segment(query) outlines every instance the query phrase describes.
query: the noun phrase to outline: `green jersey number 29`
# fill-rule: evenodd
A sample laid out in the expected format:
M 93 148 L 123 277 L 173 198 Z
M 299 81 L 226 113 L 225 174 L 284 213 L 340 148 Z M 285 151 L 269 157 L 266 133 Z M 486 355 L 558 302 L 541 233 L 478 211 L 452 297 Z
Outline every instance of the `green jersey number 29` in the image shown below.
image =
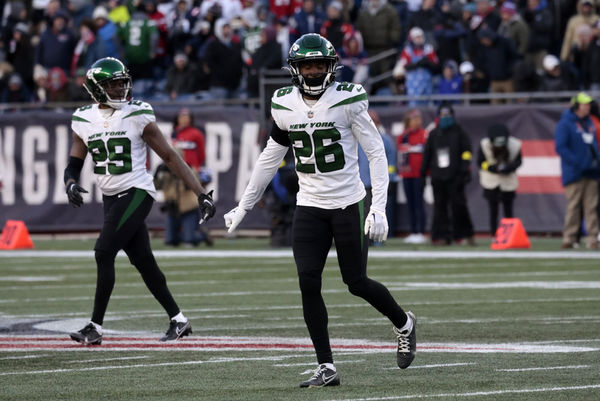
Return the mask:
M 105 145 L 104 140 L 93 140 L 88 143 L 88 149 L 91 154 L 95 165 L 94 170 L 95 174 L 105 175 L 108 166 L 108 173 L 115 175 L 127 173 L 132 171 L 131 142 L 127 137 L 120 138 L 109 138 Z

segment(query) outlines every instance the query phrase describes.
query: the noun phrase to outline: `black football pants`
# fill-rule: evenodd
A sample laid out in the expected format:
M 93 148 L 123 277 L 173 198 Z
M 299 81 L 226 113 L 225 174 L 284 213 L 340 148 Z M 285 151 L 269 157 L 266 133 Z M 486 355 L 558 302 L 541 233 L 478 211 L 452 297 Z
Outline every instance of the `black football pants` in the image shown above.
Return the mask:
M 352 294 L 363 298 L 389 319 L 397 327 L 402 327 L 406 322 L 406 314 L 396 302 L 384 285 L 368 278 L 366 273 L 368 246 L 368 240 L 364 233 L 364 217 L 363 201 L 341 209 L 322 209 L 313 207 L 299 206 L 295 210 L 293 226 L 293 252 L 297 268 L 302 299 L 304 318 L 316 352 L 318 363 L 333 362 L 328 331 L 328 314 L 321 293 L 322 274 L 329 250 L 335 240 L 338 262 L 343 280 Z
M 103 196 L 104 210 L 104 223 L 99 237 L 94 248 L 97 265 L 97 282 L 92 321 L 102 326 L 105 313 L 115 282 L 115 258 L 119 250 L 123 249 L 128 256 L 130 261 L 140 273 L 146 285 L 150 291 L 167 312 L 170 318 L 177 315 L 180 311 L 167 286 L 165 277 L 159 268 L 151 250 L 148 231 L 144 221 L 152 208 L 153 198 L 145 191 L 140 189 L 133 188 L 113 196 Z

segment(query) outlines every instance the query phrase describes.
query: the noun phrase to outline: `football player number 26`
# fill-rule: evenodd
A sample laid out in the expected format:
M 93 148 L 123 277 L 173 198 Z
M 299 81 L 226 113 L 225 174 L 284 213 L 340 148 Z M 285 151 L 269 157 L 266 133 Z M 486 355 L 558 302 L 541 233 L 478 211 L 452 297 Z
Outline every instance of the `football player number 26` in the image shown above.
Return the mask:
M 105 174 L 108 167 L 108 173 L 117 175 L 126 173 L 132 171 L 131 150 L 131 141 L 127 138 L 111 138 L 105 143 L 101 140 L 96 140 L 88 142 L 88 149 L 91 154 L 95 165 L 94 170 L 95 174 Z
M 321 172 L 329 172 L 342 169 L 345 164 L 344 152 L 342 146 L 335 142 L 341 139 L 341 135 L 338 130 L 334 128 L 329 129 L 315 130 L 312 135 L 312 141 L 309 134 L 304 131 L 290 131 L 289 134 L 297 161 L 296 166 L 297 171 L 304 173 L 315 173 L 315 164 L 311 163 L 302 163 L 301 158 L 309 158 L 314 154 L 317 169 Z M 313 147 L 313 140 L 314 142 L 314 150 Z

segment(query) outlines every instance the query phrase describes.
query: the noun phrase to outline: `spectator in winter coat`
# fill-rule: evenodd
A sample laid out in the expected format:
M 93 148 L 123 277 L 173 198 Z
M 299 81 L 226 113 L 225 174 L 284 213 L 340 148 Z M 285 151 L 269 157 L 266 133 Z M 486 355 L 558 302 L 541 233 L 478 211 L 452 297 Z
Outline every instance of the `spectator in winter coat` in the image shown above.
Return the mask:
M 543 59 L 543 72 L 541 76 L 541 81 L 539 91 L 551 92 L 562 91 L 575 90 L 577 89 L 576 78 L 570 73 L 570 69 L 555 56 L 548 53 Z
M 598 217 L 596 211 L 598 200 L 598 186 L 597 181 L 600 176 L 600 161 L 598 143 L 596 136 L 595 127 L 590 116 L 590 109 L 593 98 L 585 93 L 581 92 L 573 98 L 571 107 L 564 112 L 555 129 L 555 148 L 561 160 L 562 182 L 567 200 L 567 204 L 562 244 L 562 248 L 572 248 L 576 242 L 576 238 L 581 226 L 581 217 L 583 213 L 587 235 L 587 247 L 594 249 L 598 248 Z
M 23 103 L 31 101 L 31 93 L 24 84 L 23 80 L 17 72 L 15 72 L 9 77 L 8 81 L 7 86 L 3 91 L 0 97 L 0 103 Z
M 204 57 L 206 72 L 210 74 L 210 89 L 211 97 L 216 98 L 232 98 L 240 84 L 243 71 L 243 64 L 240 41 L 238 37 L 234 35 L 229 23 L 222 19 L 215 21 L 215 37 L 208 43 Z
M 543 58 L 547 53 L 552 41 L 551 37 L 553 25 L 552 15 L 548 9 L 547 0 L 527 0 L 527 7 L 522 14 L 524 20 L 527 24 L 529 28 L 529 42 L 525 58 L 526 61 L 534 63 L 537 70 L 542 71 Z
M 290 17 L 296 12 L 301 9 L 302 5 L 302 0 L 268 0 L 270 12 L 274 14 L 276 20 L 284 19 L 286 20 Z
M 593 36 L 591 40 L 583 60 L 582 72 L 585 88 L 588 88 L 593 91 L 597 91 L 600 90 L 600 70 L 598 67 L 600 64 L 600 20 L 599 23 L 594 27 L 592 29 Z
M 40 38 L 36 53 L 36 64 L 40 64 L 45 68 L 49 69 L 53 67 L 59 67 L 66 72 L 70 72 L 70 65 L 76 41 L 74 33 L 67 25 L 69 17 L 65 10 L 60 10 L 54 14 L 52 21 L 52 25 L 47 28 L 43 33 Z
M 187 55 L 182 52 L 178 52 L 174 58 L 174 64 L 167 70 L 167 81 L 165 86 L 165 90 L 169 95 L 170 99 L 175 100 L 190 100 L 196 98 L 194 93 L 197 89 L 196 80 L 198 73 L 194 65 L 190 64 Z
M 568 22 L 564 35 L 562 45 L 560 56 L 560 59 L 564 61 L 568 60 L 572 47 L 577 43 L 577 33 L 579 28 L 585 25 L 589 27 L 595 25 L 598 21 L 599 17 L 596 13 L 594 7 L 594 1 L 590 0 L 578 0 L 577 7 L 577 14 L 571 17 Z
M 104 46 L 106 50 L 106 56 L 116 58 L 120 58 L 121 47 L 117 35 L 117 27 L 108 17 L 108 11 L 102 5 L 95 8 L 93 14 L 93 18 L 97 28 L 96 34 L 98 38 L 104 42 Z
M 462 60 L 462 54 L 461 43 L 467 33 L 467 29 L 454 14 L 451 9 L 451 3 L 444 1 L 441 8 L 441 18 L 434 27 L 433 34 L 435 41 L 431 43 L 437 43 L 436 53 L 439 59 L 442 65 L 448 60 Z
M 427 132 L 423 127 L 421 112 L 417 109 L 411 109 L 404 115 L 404 132 L 397 139 L 396 145 L 398 152 L 398 173 L 401 177 L 407 204 L 408 213 L 410 221 L 410 235 L 403 240 L 407 243 L 415 243 L 420 244 L 426 241 L 424 234 L 426 221 L 425 204 L 423 197 L 423 190 L 422 186 L 424 183 L 420 178 L 420 171 L 422 163 L 424 147 L 427 139 Z
M 253 98 L 259 96 L 259 81 L 260 71 L 264 69 L 280 69 L 282 66 L 281 51 L 281 46 L 276 39 L 276 31 L 274 27 L 269 26 L 262 29 L 261 36 L 261 45 L 255 52 L 249 62 L 248 68 L 247 87 L 248 96 Z
M 387 0 L 365 0 L 366 4 L 359 13 L 355 26 L 362 34 L 364 42 L 365 51 L 372 57 L 382 52 L 399 46 L 399 42 L 401 29 L 398 15 L 394 7 L 388 4 Z M 374 63 L 370 65 L 370 76 L 375 76 L 391 70 L 394 64 L 393 58 L 386 58 Z M 388 82 L 381 83 L 383 84 L 373 86 L 372 91 L 374 93 L 383 86 L 387 86 Z
M 507 125 L 495 123 L 488 128 L 487 137 L 481 140 L 478 154 L 477 163 L 480 169 L 479 173 L 480 183 L 484 192 L 484 198 L 488 201 L 489 211 L 490 233 L 494 238 L 498 225 L 499 204 L 502 203 L 505 218 L 513 218 L 513 204 L 518 186 L 518 181 L 516 170 L 521 164 L 522 160 L 521 153 L 521 141 L 509 135 Z
M 341 81 L 364 84 L 368 77 L 369 67 L 367 63 L 367 53 L 364 51 L 363 46 L 362 35 L 356 30 L 345 35 L 342 48 L 339 50 L 340 64 L 342 68 L 338 74 Z
M 593 35 L 592 29 L 586 25 L 581 25 L 577 30 L 575 43 L 571 48 L 567 60 L 568 65 L 572 68 L 576 76 L 579 87 L 582 88 L 586 87 L 589 83 L 588 74 L 590 68 L 597 68 L 597 66 L 588 65 L 588 55 L 591 43 L 592 43 Z
M 33 72 L 35 56 L 35 49 L 31 41 L 31 38 L 29 34 L 29 25 L 22 23 L 17 23 L 13 29 L 12 36 L 8 41 L 6 48 L 6 60 L 14 67 L 15 71 L 18 71 L 26 86 L 30 89 L 34 88 L 33 76 Z
M 70 75 L 75 77 L 75 73 L 78 68 L 82 68 L 89 69 L 93 63 L 101 58 L 106 57 L 106 52 L 105 43 L 96 35 L 96 26 L 93 20 L 89 19 L 83 19 L 79 27 L 79 40 L 76 45 L 74 50 L 73 57 L 71 62 Z
M 463 92 L 463 80 L 461 75 L 458 70 L 458 64 L 453 60 L 447 60 L 444 64 L 438 90 L 438 94 L 459 94 Z
M 289 19 L 288 23 L 290 26 L 290 43 L 294 42 L 301 36 L 308 33 L 315 33 L 320 32 L 322 24 L 324 23 L 328 16 L 315 4 L 315 0 L 305 0 L 302 5 L 302 8 L 298 11 Z
M 321 27 L 320 34 L 331 42 L 335 49 L 341 48 L 343 44 L 343 40 L 345 35 L 352 32 L 355 28 L 351 24 L 343 20 L 342 15 L 343 6 L 341 2 L 337 0 L 331 2 L 327 8 L 327 14 L 328 18 Z
M 488 28 L 496 32 L 501 22 L 501 18 L 496 11 L 490 0 L 476 0 L 477 11 L 475 16 L 478 21 L 478 25 L 484 28 Z
M 490 91 L 493 93 L 510 93 L 514 92 L 514 83 L 512 77 L 512 70 L 514 62 L 519 58 L 518 54 L 515 49 L 513 42 L 497 34 L 488 28 L 481 28 L 478 33 L 478 37 L 480 42 L 480 49 L 478 63 L 479 68 L 486 74 L 490 81 Z M 493 99 L 491 103 L 502 103 L 497 99 Z
M 414 27 L 409 32 L 407 44 L 404 48 L 398 62 L 406 71 L 406 92 L 408 96 L 414 96 L 429 95 L 433 93 L 433 85 L 432 78 L 439 70 L 439 62 L 432 46 L 425 42 L 425 36 L 423 31 L 419 27 Z M 428 100 L 410 100 L 408 105 L 426 104 Z
M 420 9 L 409 17 L 407 28 L 410 30 L 414 27 L 418 27 L 422 29 L 424 33 L 426 42 L 437 48 L 434 35 L 435 26 L 442 20 L 442 16 L 435 6 L 436 4 L 436 0 L 423 0 Z
M 526 23 L 522 20 L 521 16 L 517 13 L 516 4 L 510 1 L 505 1 L 500 9 L 501 23 L 498 29 L 498 33 L 506 38 L 512 40 L 520 57 L 524 57 L 529 45 L 529 29 Z

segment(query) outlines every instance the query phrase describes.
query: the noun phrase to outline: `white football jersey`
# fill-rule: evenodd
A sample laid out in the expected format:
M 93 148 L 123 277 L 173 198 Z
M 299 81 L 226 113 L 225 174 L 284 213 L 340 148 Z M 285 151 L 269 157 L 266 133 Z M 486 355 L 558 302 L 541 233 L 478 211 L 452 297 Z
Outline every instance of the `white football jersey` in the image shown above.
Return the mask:
M 71 128 L 83 141 L 86 145 L 94 163 L 94 170 L 101 191 L 106 195 L 114 195 L 133 187 L 145 190 L 156 199 L 156 190 L 153 183 L 153 177 L 147 172 L 146 165 L 147 147 L 142 138 L 143 131 L 147 124 L 155 121 L 155 116 L 152 107 L 147 103 L 139 101 L 130 101 L 122 109 L 116 110 L 108 117 L 104 117 L 97 104 L 82 107 L 73 112 Z
M 335 82 L 328 88 L 314 105 L 310 106 L 305 103 L 298 88 L 292 86 L 278 89 L 272 97 L 271 114 L 279 129 L 287 132 L 294 151 L 299 182 L 299 191 L 297 195 L 297 205 L 312 206 L 327 209 L 341 208 L 362 200 L 366 194 L 364 186 L 359 176 L 358 155 L 358 142 L 364 150 L 370 162 L 373 191 L 373 207 L 385 212 L 388 182 L 387 163 L 383 143 L 379 132 L 368 114 L 368 104 L 367 95 L 363 87 L 357 84 Z

